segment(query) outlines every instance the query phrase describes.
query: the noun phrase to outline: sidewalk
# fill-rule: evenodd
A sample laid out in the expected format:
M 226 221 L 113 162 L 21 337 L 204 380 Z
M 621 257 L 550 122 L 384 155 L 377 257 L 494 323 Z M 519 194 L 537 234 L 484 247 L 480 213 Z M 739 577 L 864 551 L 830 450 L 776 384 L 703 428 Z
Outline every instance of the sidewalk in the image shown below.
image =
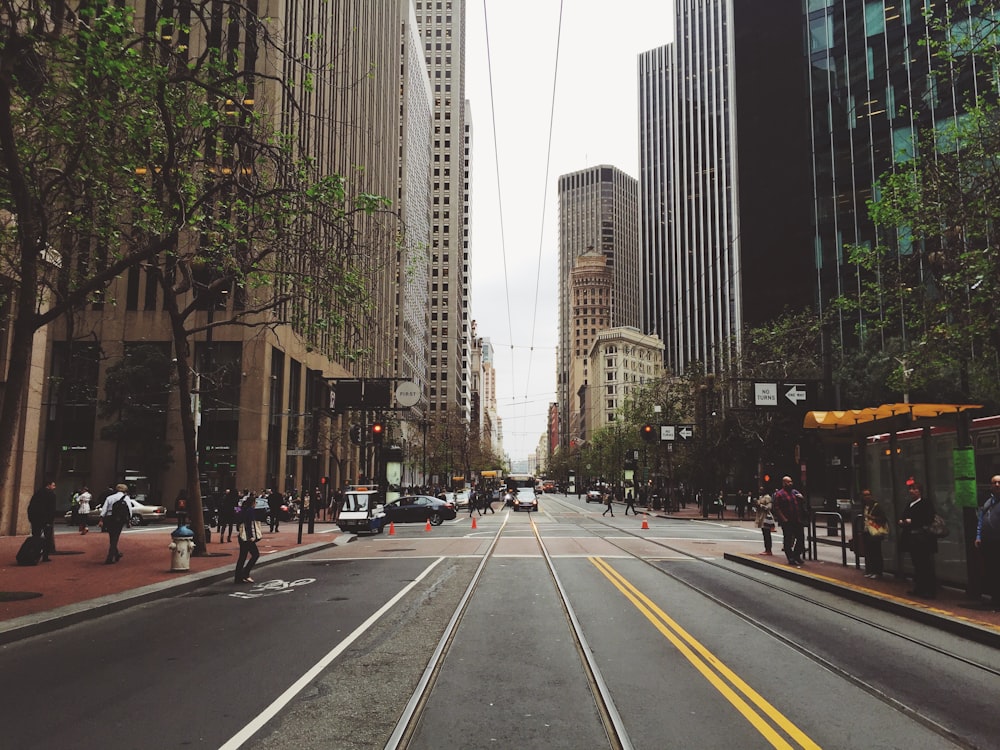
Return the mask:
M 817 560 L 807 560 L 802 569 L 788 565 L 782 550 L 779 528 L 773 543 L 773 556 L 726 553 L 725 559 L 769 572 L 838 594 L 847 599 L 901 615 L 984 644 L 1000 647 L 1000 612 L 980 608 L 982 603 L 969 600 L 963 590 L 940 585 L 937 598 L 928 601 L 906 594 L 912 587 L 912 580 L 887 572 L 881 580 L 864 578 L 864 559 L 856 569 L 854 554 L 848 550 L 846 566 L 842 564 L 842 551 L 839 545 L 817 544 Z M 707 519 L 703 519 L 699 508 L 690 506 L 675 513 L 654 512 L 655 517 L 706 522 L 746 528 L 758 534 L 763 548 L 762 536 L 752 520 L 738 521 L 734 510 L 727 508 L 724 519 L 718 520 L 714 511 Z M 747 518 L 752 519 L 752 513 L 748 512 Z M 848 540 L 852 534 L 848 528 Z
M 86 536 L 74 532 L 55 534 L 56 552 L 48 563 L 22 567 L 16 564 L 16 554 L 25 537 L 0 537 L 0 645 L 157 598 L 174 595 L 218 581 L 232 581 L 239 550 L 235 535 L 232 542 L 220 542 L 214 530 L 207 548 L 209 556 L 190 558 L 190 571 L 171 572 L 170 534 L 176 527 L 173 523 L 125 530 L 119 541 L 119 550 L 124 555 L 116 565 L 104 565 L 108 543 L 107 536 L 94 526 Z M 258 545 L 261 555 L 254 573 L 262 566 L 354 540 L 354 535 L 341 532 L 334 524 L 317 522 L 312 536 L 303 531 L 302 544 L 298 544 L 298 524 L 291 522 L 282 525 L 277 533 L 266 532 Z

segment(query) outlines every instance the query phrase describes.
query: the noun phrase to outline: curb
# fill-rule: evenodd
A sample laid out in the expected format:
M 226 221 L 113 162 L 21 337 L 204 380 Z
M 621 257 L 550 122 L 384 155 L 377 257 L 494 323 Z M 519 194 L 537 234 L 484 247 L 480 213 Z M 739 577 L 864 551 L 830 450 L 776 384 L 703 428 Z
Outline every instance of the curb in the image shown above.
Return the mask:
M 724 559 L 739 564 L 745 565 L 814 587 L 871 607 L 904 617 L 983 645 L 1000 648 L 1000 630 L 990 629 L 977 624 L 941 614 L 923 606 L 869 591 L 858 587 L 840 584 L 825 578 L 820 578 L 800 569 L 776 565 L 740 554 L 724 553 Z
M 50 611 L 37 613 L 10 620 L 0 624 L 0 646 L 37 635 L 49 633 L 71 625 L 105 616 L 146 602 L 190 592 L 202 587 L 231 578 L 233 574 L 232 567 L 228 565 L 185 575 L 174 580 L 164 581 L 60 607 Z M 258 561 L 256 568 L 298 557 L 323 549 L 349 543 L 357 538 L 352 534 L 346 534 L 334 540 L 314 543 L 273 553 Z

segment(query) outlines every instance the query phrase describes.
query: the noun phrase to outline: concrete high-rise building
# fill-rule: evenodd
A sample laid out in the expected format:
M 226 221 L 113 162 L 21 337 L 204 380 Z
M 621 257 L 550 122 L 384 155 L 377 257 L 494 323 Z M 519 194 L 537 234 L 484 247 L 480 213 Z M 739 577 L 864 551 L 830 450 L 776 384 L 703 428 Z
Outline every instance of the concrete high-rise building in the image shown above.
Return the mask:
M 579 323 L 574 307 L 573 271 L 579 256 L 596 253 L 602 260 L 610 279 L 606 300 L 600 304 L 607 321 L 602 327 L 621 326 L 639 327 L 641 318 L 640 283 L 641 272 L 638 221 L 638 182 L 614 166 L 601 165 L 561 176 L 558 185 L 559 209 L 559 334 L 557 358 L 557 399 L 562 411 L 560 422 L 560 445 L 567 447 L 579 426 L 579 411 L 574 418 L 576 392 L 583 381 L 573 376 L 574 364 L 589 344 L 577 343 L 575 333 Z M 596 331 L 598 324 L 588 325 Z
M 197 308 L 188 325 L 203 328 L 192 340 L 192 367 L 196 376 L 198 458 L 203 491 L 240 487 L 285 489 L 317 486 L 322 475 L 334 486 L 357 479 L 358 455 L 347 439 L 344 418 L 313 422 L 326 392 L 327 377 L 421 377 L 422 362 L 417 344 L 397 357 L 398 338 L 423 332 L 419 306 L 426 305 L 425 280 L 408 274 L 427 226 L 428 185 L 424 176 L 430 167 L 430 101 L 427 86 L 420 83 L 423 61 L 405 53 L 414 41 L 407 33 L 407 3 L 331 3 L 309 10 L 295 3 L 260 2 L 259 14 L 271 18 L 288 61 L 310 59 L 311 65 L 281 64 L 283 59 L 246 39 L 247 19 L 212 16 L 204 29 L 176 15 L 179 24 L 164 27 L 177 35 L 179 50 L 215 47 L 244 70 L 260 72 L 240 106 L 269 118 L 277 130 L 296 134 L 297 156 L 312 159 L 321 175 L 346 174 L 351 190 L 388 197 L 415 232 L 401 255 L 396 253 L 397 226 L 362 221 L 356 227 L 364 247 L 357 270 L 367 281 L 370 306 L 343 299 L 344 329 L 312 336 L 290 324 L 205 329 L 229 314 L 243 297 L 239 288 L 211 297 L 185 299 Z M 170 505 L 185 482 L 177 393 L 163 394 L 163 443 L 173 451 L 174 463 L 158 481 L 142 474 L 142 457 L 134 445 L 106 437 L 98 407 L 110 367 L 142 345 L 160 350 L 169 358 L 173 341 L 160 290 L 143 268 L 135 268 L 115 281 L 105 298 L 117 304 L 96 302 L 74 314 L 72 332 L 61 322 L 51 328 L 45 413 L 41 413 L 42 472 L 57 474 L 62 486 L 97 485 L 125 476 L 140 495 L 149 493 Z M 183 13 L 183 4 L 136 2 L 138 27 L 151 32 L 164 14 Z M 64 377 L 74 380 L 77 403 L 61 402 L 50 384 Z M 351 363 L 336 359 L 339 344 L 360 353 Z
M 658 336 L 645 334 L 633 327 L 614 327 L 598 332 L 589 350 L 587 370 L 591 373 L 592 383 L 587 389 L 588 393 L 586 400 L 587 415 L 584 421 L 589 434 L 617 421 L 618 414 L 628 398 L 633 392 L 661 378 L 663 374 L 663 344 Z
M 423 43 L 423 54 L 430 78 L 433 100 L 431 263 L 429 371 L 429 392 L 428 415 L 431 420 L 450 411 L 468 422 L 470 415 L 471 328 L 470 324 L 468 239 L 471 121 L 465 95 L 465 0 L 416 0 L 414 8 Z
M 695 361 L 707 372 L 728 366 L 741 342 L 743 326 L 762 324 L 786 308 L 799 309 L 813 302 L 812 244 L 809 231 L 810 195 L 807 82 L 802 35 L 802 3 L 798 0 L 676 0 L 675 42 L 642 54 L 639 59 L 640 175 L 642 199 L 643 331 L 658 334 L 665 344 L 666 369 L 681 374 Z

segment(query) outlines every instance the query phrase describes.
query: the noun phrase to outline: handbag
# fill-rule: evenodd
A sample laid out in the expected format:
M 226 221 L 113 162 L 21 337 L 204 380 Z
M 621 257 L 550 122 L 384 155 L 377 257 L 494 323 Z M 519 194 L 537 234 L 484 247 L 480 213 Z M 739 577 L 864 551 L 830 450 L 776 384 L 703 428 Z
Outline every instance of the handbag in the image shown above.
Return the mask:
M 866 531 L 871 538 L 885 538 L 889 536 L 889 528 L 888 524 L 873 520 L 868 520 L 866 523 Z
M 765 529 L 769 531 L 773 531 L 776 527 L 776 522 L 769 512 L 762 522 L 762 529 Z
M 938 514 L 935 514 L 934 518 L 930 524 L 925 527 L 925 531 L 931 536 L 935 538 L 940 539 L 947 537 L 950 532 L 944 518 Z

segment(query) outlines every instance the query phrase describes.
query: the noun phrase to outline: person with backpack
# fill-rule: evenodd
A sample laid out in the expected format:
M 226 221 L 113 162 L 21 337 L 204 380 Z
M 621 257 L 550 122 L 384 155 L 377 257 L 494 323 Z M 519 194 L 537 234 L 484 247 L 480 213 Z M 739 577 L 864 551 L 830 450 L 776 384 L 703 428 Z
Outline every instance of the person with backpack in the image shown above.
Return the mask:
M 102 506 L 100 522 L 102 528 L 109 533 L 109 546 L 105 564 L 113 564 L 120 560 L 123 555 L 118 549 L 118 541 L 122 531 L 129 523 L 131 516 L 131 508 L 129 504 L 128 487 L 124 484 L 116 484 L 115 492 L 107 496 Z

